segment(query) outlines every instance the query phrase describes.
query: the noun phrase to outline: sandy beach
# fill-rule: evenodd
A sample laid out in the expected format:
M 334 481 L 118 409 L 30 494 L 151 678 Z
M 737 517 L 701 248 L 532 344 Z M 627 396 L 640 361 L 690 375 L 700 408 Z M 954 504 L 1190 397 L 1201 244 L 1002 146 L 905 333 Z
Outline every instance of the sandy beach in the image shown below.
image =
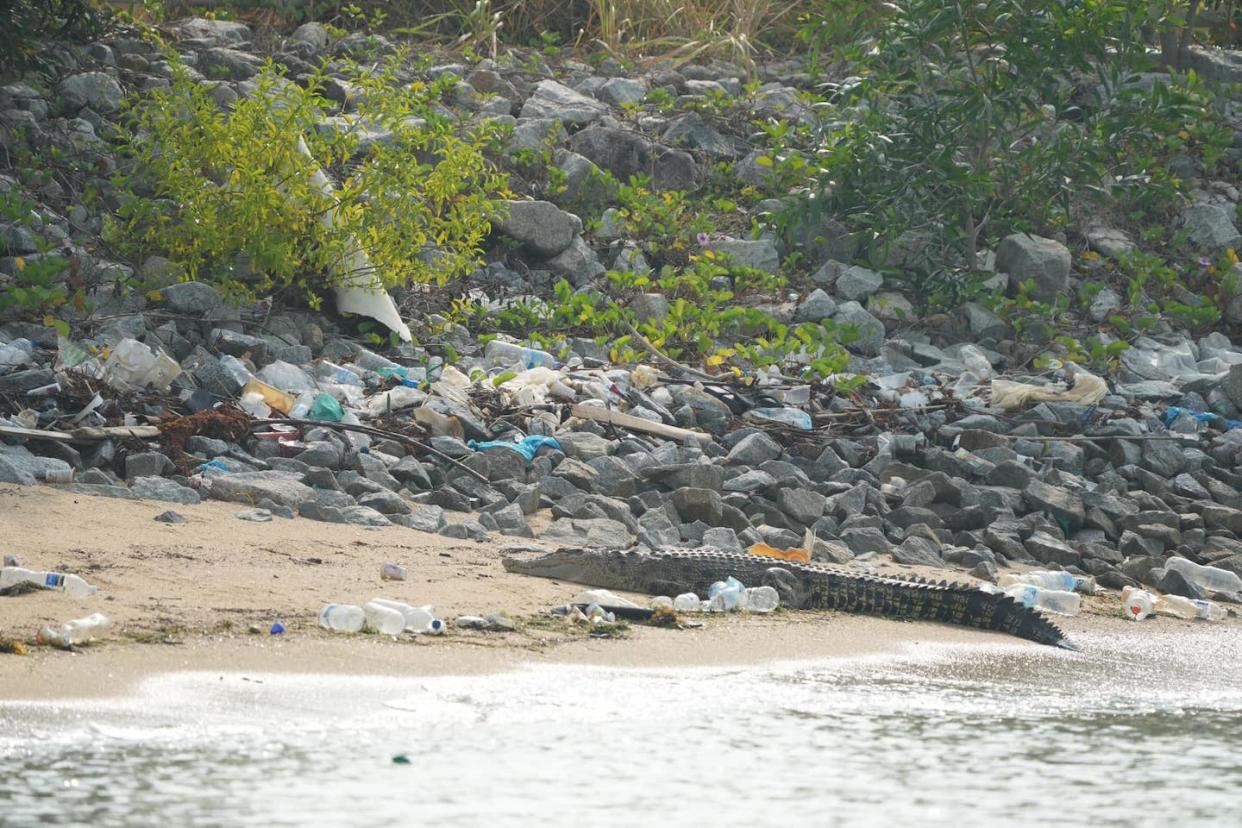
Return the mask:
M 599 639 L 547 615 L 549 607 L 572 600 L 582 586 L 507 573 L 501 566 L 499 548 L 512 538 L 487 542 L 457 541 L 402 528 L 367 529 L 298 519 L 253 523 L 235 518 L 239 505 L 216 502 L 174 507 L 188 522 L 168 525 L 153 520 L 171 504 L 96 498 L 40 487 L 0 487 L 0 534 L 5 554 L 15 554 L 27 567 L 78 573 L 100 589 L 98 595 L 81 601 L 50 591 L 0 599 L 0 636 L 31 643 L 39 628 L 102 611 L 114 622 L 107 639 L 74 652 L 32 646 L 27 656 L 0 655 L 0 694 L 9 699 L 121 695 L 144 676 L 176 670 L 286 671 L 386 675 L 466 674 L 498 671 L 526 662 L 595 664 L 638 667 L 748 664 L 779 660 L 891 653 L 930 644 L 1004 641 L 1026 649 L 1039 646 L 991 632 L 823 612 L 781 612 L 772 616 L 708 616 L 701 627 L 677 630 L 633 625 L 620 639 Z M 318 628 L 315 617 L 327 601 L 360 603 L 382 596 L 418 605 L 431 604 L 444 619 L 507 610 L 518 622 L 517 632 L 501 633 L 452 629 L 443 637 L 336 635 Z M 1082 615 L 1058 620 L 1065 631 L 1142 635 L 1144 630 L 1120 618 L 1117 596 L 1087 599 Z M 380 581 L 380 567 L 389 561 L 406 567 L 407 581 Z M 919 574 L 954 580 L 968 579 L 960 572 L 920 570 Z M 1163 629 L 1192 624 L 1162 617 L 1152 622 Z M 917 570 L 889 563 L 878 571 L 911 573 Z M 279 620 L 288 631 L 279 637 L 267 632 Z

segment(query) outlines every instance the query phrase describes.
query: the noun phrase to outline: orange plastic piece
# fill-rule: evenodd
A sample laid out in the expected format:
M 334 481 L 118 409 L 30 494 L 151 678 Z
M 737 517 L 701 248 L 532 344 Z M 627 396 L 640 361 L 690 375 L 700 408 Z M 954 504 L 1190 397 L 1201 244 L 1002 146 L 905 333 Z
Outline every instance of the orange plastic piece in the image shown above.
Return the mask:
M 803 548 L 791 548 L 784 551 L 763 543 L 757 543 L 748 548 L 750 554 L 770 557 L 793 562 L 811 563 L 811 554 Z

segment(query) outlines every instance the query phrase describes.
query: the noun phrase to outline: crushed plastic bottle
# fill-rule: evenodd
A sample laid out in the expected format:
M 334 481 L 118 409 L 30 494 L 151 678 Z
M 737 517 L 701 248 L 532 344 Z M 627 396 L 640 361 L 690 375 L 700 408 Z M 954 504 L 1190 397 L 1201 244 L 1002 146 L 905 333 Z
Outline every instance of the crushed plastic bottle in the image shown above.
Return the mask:
M 61 591 L 74 598 L 89 597 L 97 592 L 97 587 L 90 585 L 83 579 L 76 575 L 45 571 L 37 571 L 13 566 L 15 567 L 4 567 L 0 572 L 0 588 L 5 588 L 24 582 L 32 582 L 49 589 Z
M 1044 610 L 1065 615 L 1076 615 L 1080 611 L 1081 599 L 1077 593 L 1067 591 L 1047 589 L 1036 586 L 1017 584 L 1004 590 L 1006 594 L 1022 603 L 1029 608 Z
M 1204 589 L 1209 591 L 1234 595 L 1242 593 L 1242 578 L 1233 572 L 1216 567 L 1200 565 L 1184 558 L 1175 557 L 1166 562 L 1167 568 L 1178 571 L 1189 580 Z
M 386 563 L 382 565 L 380 576 L 382 580 L 389 580 L 402 581 L 406 580 L 407 575 L 405 569 L 399 565 L 394 563 Z
M 559 363 L 555 357 L 545 351 L 529 348 L 513 343 L 496 340 L 492 340 L 485 345 L 484 355 L 491 365 L 510 366 L 518 364 L 527 369 L 538 367 L 544 367 L 554 369 L 558 367 Z
M 366 614 L 362 608 L 357 606 L 330 603 L 323 606 L 319 615 L 319 623 L 322 628 L 338 632 L 356 633 L 362 630 L 367 620 Z
M 61 647 L 67 647 L 87 642 L 100 636 L 111 625 L 111 621 L 103 613 L 94 613 L 86 617 L 68 622 L 59 628 L 45 627 L 40 630 L 36 637 L 37 643 Z
M 364 605 L 363 609 L 366 619 L 366 626 L 375 631 L 387 635 L 398 635 L 405 629 L 406 621 L 403 613 L 394 608 L 371 601 Z
M 813 426 L 812 418 L 808 413 L 799 409 L 790 407 L 780 407 L 778 408 L 756 408 L 747 412 L 745 416 L 754 419 L 782 424 L 803 430 L 811 430 Z
M 103 367 L 105 380 L 114 387 L 123 390 L 129 387 L 141 388 L 149 386 L 162 390 L 168 387 L 182 371 L 179 363 L 161 350 L 153 352 L 148 346 L 131 338 L 125 338 L 113 348 Z
M 1002 573 L 997 581 L 1001 587 L 1008 587 L 1020 584 L 1029 585 L 1051 590 L 1070 591 L 1092 594 L 1096 591 L 1094 579 L 1088 576 L 1076 576 L 1066 571 L 1033 570 L 1025 573 Z

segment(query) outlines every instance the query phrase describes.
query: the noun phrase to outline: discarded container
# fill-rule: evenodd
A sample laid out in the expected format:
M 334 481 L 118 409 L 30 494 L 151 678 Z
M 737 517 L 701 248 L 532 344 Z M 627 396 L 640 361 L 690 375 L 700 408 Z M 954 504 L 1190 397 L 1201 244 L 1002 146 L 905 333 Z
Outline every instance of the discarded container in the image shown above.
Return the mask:
M 296 401 L 295 397 L 270 385 L 252 377 L 241 390 L 242 399 L 249 395 L 258 394 L 264 403 L 271 409 L 287 414 L 294 408 Z
M 741 609 L 754 613 L 770 613 L 779 607 L 779 595 L 775 588 L 768 586 L 761 586 L 752 588 L 747 588 L 744 592 Z
M 406 628 L 406 619 L 402 612 L 390 607 L 371 601 L 363 606 L 367 627 L 382 634 L 391 635 L 398 635 Z
M 1149 592 L 1128 586 L 1122 590 L 1123 609 L 1126 617 L 1134 621 L 1142 621 L 1154 612 L 1156 596 Z
M 700 612 L 702 601 L 695 593 L 684 593 L 677 596 L 673 599 L 673 609 L 680 612 Z
M 143 387 L 150 386 L 160 389 L 166 389 L 181 372 L 180 364 L 162 351 L 154 352 L 147 346 L 131 338 L 125 338 L 113 349 L 103 368 L 105 380 L 111 385 L 123 390 L 127 387 Z
M 709 589 L 709 597 L 708 610 L 714 612 L 722 612 L 738 609 L 741 603 L 745 588 L 743 584 L 731 575 L 726 581 L 713 583 Z
M 97 587 L 89 585 L 85 580 L 76 575 L 45 571 L 37 571 L 13 566 L 0 569 L 0 588 L 5 588 L 24 582 L 32 582 L 49 589 L 61 591 L 74 598 L 84 598 L 96 593 Z
M 1206 590 L 1214 592 L 1233 594 L 1242 593 L 1242 579 L 1236 573 L 1216 567 L 1200 565 L 1184 558 L 1173 557 L 1166 562 L 1166 567 L 1177 571 L 1194 583 Z
M 71 466 L 64 468 L 46 468 L 40 471 L 38 476 L 46 483 L 53 484 L 68 484 L 73 482 L 74 476 L 74 470 Z
M 111 624 L 110 619 L 101 613 L 94 613 L 86 617 L 68 622 L 59 628 L 45 627 L 41 629 L 36 638 L 39 644 L 67 647 L 89 641 L 101 635 Z
M 389 608 L 398 612 L 404 617 L 404 629 L 417 634 L 440 634 L 444 632 L 445 626 L 443 621 L 433 615 L 429 606 L 417 607 L 389 599 L 375 598 L 370 603 Z
M 496 340 L 492 340 L 485 345 L 484 356 L 492 365 L 509 366 L 519 364 L 527 369 L 538 367 L 554 368 L 558 367 L 558 360 L 550 354 L 544 351 L 528 348 L 512 343 Z
M 340 385 L 348 385 L 363 387 L 364 383 L 362 377 L 347 368 L 327 361 L 322 361 L 315 363 L 310 373 L 318 382 Z
M 403 409 L 422 404 L 427 398 L 427 394 L 417 389 L 402 385 L 398 385 L 391 389 L 368 399 L 366 403 L 367 410 L 374 418 L 389 412 Z
M 332 631 L 353 633 L 361 631 L 366 622 L 366 615 L 363 609 L 353 605 L 325 604 L 319 615 L 319 623 L 321 627 Z
M 239 386 L 244 386 L 250 379 L 252 375 L 244 363 L 239 359 L 231 355 L 225 354 L 218 358 L 220 365 Z
M 1076 615 L 1080 611 L 1081 599 L 1078 594 L 1069 591 L 1046 589 L 1035 586 L 1017 584 L 1004 590 L 1006 594 L 1022 603 L 1029 608 L 1039 609 L 1065 615 Z
M 1200 599 L 1192 599 L 1181 596 L 1171 595 L 1157 596 L 1155 603 L 1155 611 L 1159 614 L 1167 615 L 1188 620 L 1221 621 L 1227 617 L 1227 612 L 1221 607 L 1213 602 Z
M 1094 579 L 1087 576 L 1077 576 L 1065 571 L 1034 570 L 1023 573 L 1002 573 L 997 581 L 1001 587 L 1009 587 L 1020 584 L 1029 585 L 1051 590 L 1069 591 L 1094 594 L 1095 588 Z
M 382 565 L 380 576 L 382 580 L 389 580 L 402 581 L 406 580 L 406 572 L 404 568 L 399 565 L 392 563 L 386 563 Z
M 257 419 L 266 419 L 270 417 L 271 413 L 271 408 L 264 402 L 263 395 L 258 392 L 250 392 L 242 395 L 239 400 L 239 407 L 248 414 Z
M 780 408 L 756 408 L 747 412 L 745 416 L 752 419 L 778 423 L 803 430 L 810 430 L 814 427 L 811 415 L 797 408 L 785 407 Z

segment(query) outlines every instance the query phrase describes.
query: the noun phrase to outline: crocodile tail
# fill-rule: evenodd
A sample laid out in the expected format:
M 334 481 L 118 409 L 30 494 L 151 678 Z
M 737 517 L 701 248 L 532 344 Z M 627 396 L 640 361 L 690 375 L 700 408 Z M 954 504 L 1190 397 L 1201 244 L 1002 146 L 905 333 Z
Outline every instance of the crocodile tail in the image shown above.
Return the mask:
M 1063 632 L 1042 613 L 1028 607 L 1011 597 L 1003 594 L 990 594 L 977 589 L 971 590 L 983 598 L 986 603 L 993 603 L 989 628 L 1001 631 L 1042 644 L 1072 650 L 1078 649 L 1068 639 Z

